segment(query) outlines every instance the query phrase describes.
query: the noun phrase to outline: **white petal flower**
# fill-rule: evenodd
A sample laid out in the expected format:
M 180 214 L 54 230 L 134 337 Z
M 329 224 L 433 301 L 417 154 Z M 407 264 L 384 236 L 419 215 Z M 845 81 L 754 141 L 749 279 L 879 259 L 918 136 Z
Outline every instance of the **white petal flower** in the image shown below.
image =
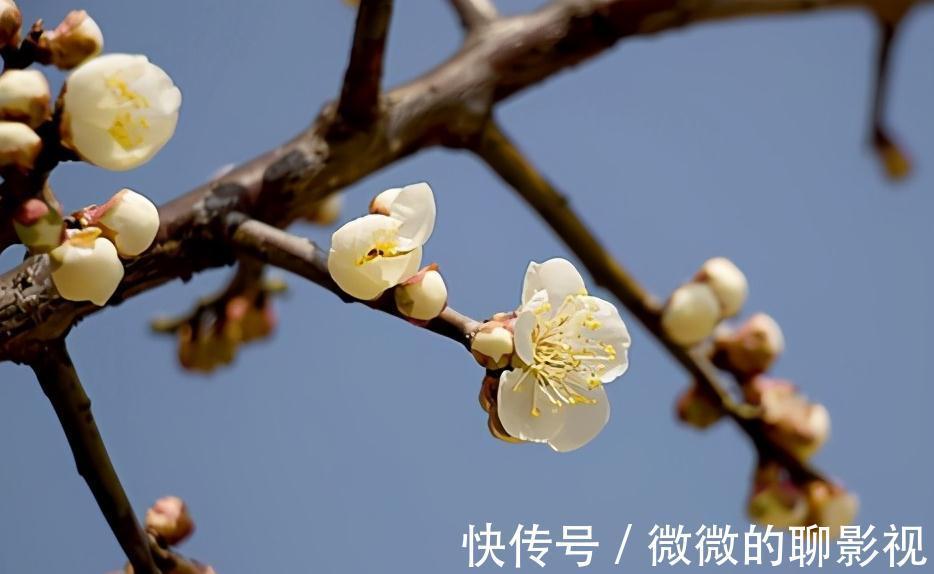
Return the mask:
M 341 289 L 352 296 L 364 300 L 374 299 L 388 289 L 415 275 L 421 264 L 421 248 L 431 235 L 435 218 L 435 205 L 430 187 L 426 184 L 416 184 L 402 189 L 390 206 L 390 215 L 369 214 L 349 222 L 333 233 L 328 262 L 328 268 L 331 276 Z
M 402 314 L 409 318 L 421 321 L 428 321 L 440 315 L 447 303 L 447 289 L 441 274 L 432 266 L 396 287 L 394 294 L 397 307 Z
M 63 142 L 87 161 L 107 169 L 120 171 L 131 169 L 147 162 L 164 146 L 174 133 L 181 101 L 181 93 L 162 69 L 152 64 L 143 55 L 109 54 L 91 60 L 75 69 L 67 79 L 64 97 L 64 113 L 62 125 Z
M 98 228 L 90 227 L 70 234 L 69 238 L 61 245 L 50 252 L 50 259 L 52 263 L 52 280 L 63 299 L 74 301 L 90 301 L 99 306 L 103 306 L 111 297 L 123 278 L 124 269 L 114 246 L 111 242 L 100 236 L 101 232 Z
M 49 84 L 42 72 L 35 70 L 18 70 L 14 69 L 4 72 L 0 77 L 0 119 L 23 122 L 33 129 L 51 117 L 50 101 L 51 97 Z
M 721 310 L 720 304 L 713 291 L 708 285 L 699 283 L 688 283 L 675 290 L 667 302 L 662 314 L 661 325 L 670 338 L 676 343 L 683 346 L 691 346 L 701 341 L 712 334 L 720 318 Z
M 523 440 L 548 443 L 555 451 L 570 451 L 584 445 L 598 434 L 609 419 L 609 404 L 603 386 L 624 373 L 628 366 L 628 350 L 631 340 L 627 329 L 613 304 L 587 294 L 583 279 L 571 263 L 563 259 L 552 259 L 542 264 L 530 263 L 525 277 L 522 298 L 514 328 L 515 348 L 514 369 L 504 372 L 500 382 L 497 404 L 499 418 L 508 434 Z
M 746 300 L 748 293 L 748 283 L 745 275 L 732 261 L 723 257 L 716 257 L 705 261 L 695 280 L 708 284 L 714 292 L 721 305 L 722 317 L 730 317 L 740 312 Z
M 122 189 L 103 205 L 89 210 L 89 224 L 101 227 L 105 235 L 113 241 L 120 255 L 131 257 L 137 256 L 149 248 L 155 238 L 159 228 L 159 213 L 157 207 L 146 197 L 129 189 Z

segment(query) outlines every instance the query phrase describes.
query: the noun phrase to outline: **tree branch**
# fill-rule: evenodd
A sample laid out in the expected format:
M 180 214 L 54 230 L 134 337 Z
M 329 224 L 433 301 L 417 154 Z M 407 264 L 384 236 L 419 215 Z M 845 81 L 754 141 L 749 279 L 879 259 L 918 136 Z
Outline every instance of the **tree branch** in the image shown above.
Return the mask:
M 374 301 L 361 301 L 346 294 L 332 279 L 327 268 L 327 254 L 310 240 L 291 234 L 256 220 L 251 220 L 240 214 L 234 213 L 227 217 L 231 227 L 231 243 L 240 253 L 296 274 L 330 291 L 347 303 L 360 303 L 374 309 L 411 322 L 399 312 L 391 289 Z M 469 349 L 469 337 L 481 324 L 447 306 L 439 317 L 420 326 L 460 343 Z
M 137 574 L 159 574 L 149 548 L 149 542 L 134 514 L 126 494 L 114 469 L 91 412 L 91 403 L 82 386 L 69 356 L 63 340 L 55 340 L 38 347 L 30 364 L 44 392 L 54 408 L 70 445 L 79 474 L 85 479 L 111 529 Z
M 498 12 L 495 6 L 491 0 L 449 0 L 456 12 L 464 28 L 469 31 L 475 29 L 491 22 L 498 18 Z
M 702 388 L 715 398 L 730 418 L 739 424 L 762 454 L 781 461 L 789 470 L 790 474 L 800 480 L 812 480 L 821 478 L 819 474 L 808 467 L 778 445 L 768 441 L 761 423 L 747 405 L 736 404 L 721 381 L 716 369 L 707 358 L 676 343 L 668 337 L 661 325 L 661 307 L 657 299 L 645 290 L 638 282 L 607 250 L 573 210 L 568 201 L 524 156 L 512 141 L 491 121 L 472 150 L 501 178 L 517 192 L 542 218 L 556 234 L 581 261 L 598 285 L 607 289 L 628 309 L 665 348 L 672 357 L 688 371 Z
M 338 115 L 353 127 L 360 128 L 368 126 L 377 115 L 379 106 L 379 96 L 385 48 L 392 8 L 392 0 L 362 0 L 358 9 L 353 42 L 348 67 L 346 71 L 338 108 Z
M 206 268 L 229 265 L 234 259 L 221 230 L 225 215 L 236 210 L 277 227 L 285 227 L 317 200 L 417 151 L 439 145 L 462 147 L 476 138 L 496 103 L 604 50 L 621 38 L 670 30 L 691 23 L 731 17 L 846 7 L 872 7 L 877 0 L 795 0 L 720 0 L 701 3 L 671 0 L 581 0 L 552 3 L 533 13 L 497 20 L 446 62 L 412 82 L 394 89 L 384 96 L 385 110 L 368 129 L 336 139 L 330 129 L 338 120 L 335 106 L 327 105 L 311 127 L 291 141 L 243 165 L 217 181 L 210 182 L 160 208 L 162 226 L 156 245 L 142 256 L 128 263 L 125 280 L 108 305 L 115 305 L 132 296 L 178 278 L 186 278 Z M 91 304 L 63 301 L 50 282 L 46 256 L 35 256 L 0 277 L 0 360 L 16 360 L 32 342 L 61 338 L 78 320 L 101 309 Z M 914 4 L 928 3 L 932 0 L 914 0 Z

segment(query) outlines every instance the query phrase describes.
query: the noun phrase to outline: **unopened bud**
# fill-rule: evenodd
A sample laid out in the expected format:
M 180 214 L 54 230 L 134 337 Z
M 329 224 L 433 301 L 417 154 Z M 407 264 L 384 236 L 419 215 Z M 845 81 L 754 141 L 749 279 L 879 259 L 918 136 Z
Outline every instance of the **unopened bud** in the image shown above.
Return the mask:
M 761 466 L 756 470 L 752 492 L 749 499 L 747 507 L 748 514 L 751 520 L 762 525 L 770 525 L 780 528 L 804 525 L 808 517 L 809 507 L 807 496 L 803 490 L 792 482 L 782 468 L 772 462 Z
M 718 333 L 715 342 L 714 362 L 721 368 L 744 377 L 750 377 L 767 371 L 784 350 L 784 337 L 780 327 L 774 319 L 765 313 L 757 313 L 751 317 L 737 329 L 731 332 L 726 330 Z
M 706 429 L 723 418 L 724 412 L 721 406 L 705 392 L 698 388 L 696 384 L 692 384 L 679 398 L 677 402 L 677 416 L 682 422 L 698 429 Z
M 471 352 L 480 365 L 489 370 L 497 370 L 507 367 L 511 361 L 514 350 L 514 339 L 512 331 L 507 327 L 508 323 L 494 319 L 483 324 L 474 334 L 471 340 Z
M 65 18 L 54 30 L 43 35 L 40 44 L 49 51 L 52 64 L 63 70 L 69 70 L 78 66 L 87 60 L 99 54 L 103 48 L 103 35 L 97 23 L 83 10 L 76 10 L 69 13 Z
M 369 212 L 372 214 L 390 215 L 390 207 L 397 197 L 403 188 L 391 188 L 380 193 L 372 199 L 369 205 Z
M 710 258 L 705 262 L 695 277 L 695 281 L 709 285 L 720 303 L 723 317 L 730 317 L 740 312 L 746 300 L 748 293 L 748 284 L 745 275 L 732 261 L 723 257 Z
M 892 180 L 898 181 L 904 179 L 911 173 L 912 167 L 911 160 L 908 155 L 898 143 L 891 137 L 883 131 L 877 130 L 875 135 L 874 144 L 875 150 L 880 161 L 888 177 Z
M 268 337 L 273 331 L 277 322 L 276 315 L 269 297 L 263 296 L 252 301 L 244 296 L 235 296 L 228 301 L 225 310 L 225 316 L 223 326 L 226 338 L 240 342 L 247 342 Z
M 122 189 L 103 205 L 86 208 L 82 215 L 87 224 L 100 227 L 106 237 L 111 239 L 122 256 L 129 257 L 137 256 L 149 248 L 155 238 L 159 228 L 159 212 L 155 205 L 146 197 L 130 189 Z
M 168 496 L 158 500 L 147 511 L 145 518 L 146 530 L 160 537 L 170 546 L 176 545 L 188 538 L 194 530 L 195 525 L 188 511 L 187 506 L 183 500 L 174 496 Z
M 342 209 L 343 201 L 343 195 L 340 193 L 332 193 L 314 205 L 311 210 L 307 218 L 311 223 L 324 226 L 333 224 L 339 217 Z
M 0 120 L 22 122 L 33 128 L 48 120 L 51 116 L 49 84 L 44 75 L 38 70 L 14 70 L 5 71 L 0 77 Z
M 436 265 L 429 265 L 414 276 L 396 287 L 394 293 L 396 305 L 401 314 L 409 318 L 421 321 L 428 321 L 437 317 L 443 310 L 447 303 L 447 289 L 442 277 L 438 271 Z
M 16 3 L 12 0 L 0 0 L 0 48 L 15 45 L 19 43 L 19 34 L 22 23 L 22 15 Z
M 840 526 L 852 525 L 854 521 L 859 508 L 858 498 L 840 485 L 817 480 L 808 485 L 807 493 L 811 511 L 809 522 L 821 526 L 829 527 L 831 537 L 840 536 Z
M 42 147 L 42 142 L 39 136 L 26 124 L 18 122 L 0 121 L 0 167 L 14 166 L 22 170 L 27 171 L 33 167 Z
M 40 199 L 32 198 L 22 203 L 13 217 L 14 228 L 20 241 L 33 253 L 45 253 L 59 246 L 65 240 L 65 231 L 63 218 L 56 208 L 50 206 Z
M 220 366 L 230 364 L 236 356 L 239 341 L 229 338 L 223 331 L 219 332 L 212 326 L 202 325 L 197 332 L 187 323 L 178 328 L 178 346 L 177 350 L 179 362 L 183 368 L 190 371 L 204 373 L 211 373 Z
M 706 338 L 712 333 L 720 318 L 720 304 L 710 286 L 694 282 L 683 285 L 674 291 L 666 304 L 662 314 L 661 324 L 668 337 L 677 344 L 683 346 L 691 346 L 698 343 Z
M 745 386 L 745 391 L 750 402 L 762 408 L 762 419 L 768 424 L 766 432 L 771 439 L 782 446 L 802 460 L 807 459 L 820 449 L 829 437 L 831 428 L 830 414 L 823 405 L 809 402 L 790 381 L 757 377 Z
M 123 278 L 124 270 L 116 249 L 110 241 L 100 236 L 100 229 L 91 227 L 86 229 L 70 232 L 66 241 L 51 251 L 49 255 L 52 265 L 51 272 L 52 280 L 60 295 L 65 299 L 73 301 L 90 301 L 97 305 L 102 306 L 110 299 Z

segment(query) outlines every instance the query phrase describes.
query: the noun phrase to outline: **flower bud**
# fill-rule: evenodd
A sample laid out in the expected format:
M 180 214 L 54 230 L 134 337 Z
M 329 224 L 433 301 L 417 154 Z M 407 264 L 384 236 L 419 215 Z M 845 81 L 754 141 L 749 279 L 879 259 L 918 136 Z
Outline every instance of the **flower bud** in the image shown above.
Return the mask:
M 701 430 L 708 428 L 723 418 L 724 413 L 722 408 L 705 392 L 700 389 L 696 384 L 692 384 L 679 398 L 677 402 L 677 417 L 684 423 Z
M 225 338 L 244 343 L 268 337 L 273 331 L 277 322 L 276 315 L 269 297 L 264 295 L 256 298 L 252 301 L 244 295 L 232 297 L 226 304 L 223 326 Z
M 83 213 L 83 217 L 89 225 L 100 227 L 106 237 L 112 240 L 121 256 L 128 257 L 137 256 L 149 248 L 155 238 L 159 228 L 159 212 L 155 205 L 146 197 L 126 187 L 117 193 L 103 205 L 86 208 Z
M 400 313 L 406 317 L 420 321 L 428 321 L 437 317 L 447 305 L 447 290 L 441 274 L 437 270 L 437 265 L 432 264 L 424 268 L 414 276 L 397 286 L 394 290 L 395 303 Z
M 232 363 L 235 358 L 240 341 L 229 338 L 222 329 L 219 333 L 214 325 L 199 325 L 197 331 L 189 324 L 185 324 L 178 328 L 178 346 L 177 351 L 179 362 L 183 368 L 190 371 L 204 373 L 210 373 L 220 366 Z
M 742 309 L 748 294 L 748 284 L 745 275 L 732 261 L 723 257 L 710 258 L 705 262 L 695 277 L 695 282 L 704 283 L 710 286 L 721 305 L 721 317 L 729 317 L 735 315 Z
M 24 123 L 33 128 L 48 120 L 51 116 L 50 99 L 50 88 L 45 76 L 38 70 L 14 70 L 5 71 L 0 77 L 0 120 L 6 120 Z
M 188 538 L 194 530 L 195 525 L 188 511 L 187 506 L 183 500 L 174 496 L 167 496 L 158 500 L 147 511 L 145 518 L 146 530 L 161 538 L 170 546 L 176 545 Z
M 494 319 L 483 324 L 474 334 L 471 340 L 471 352 L 480 365 L 489 370 L 496 370 L 508 367 L 514 351 L 514 338 L 511 330 L 505 321 Z
M 497 399 L 499 381 L 498 377 L 486 375 L 483 379 L 478 399 L 482 409 L 488 413 L 495 408 Z
M 890 180 L 897 181 L 905 179 L 912 172 L 912 163 L 910 157 L 896 141 L 883 132 L 877 131 L 874 141 L 874 145 L 877 156 Z
M 762 525 L 770 525 L 780 528 L 805 525 L 808 516 L 809 508 L 808 502 L 805 492 L 791 481 L 781 467 L 773 463 L 768 463 L 759 467 L 756 471 L 754 479 L 753 490 L 747 505 L 747 512 L 752 521 Z
M 32 198 L 22 203 L 13 217 L 14 228 L 20 241 L 33 253 L 45 253 L 60 245 L 65 240 L 65 231 L 63 219 L 57 208 L 51 207 L 40 199 Z
M 852 525 L 854 521 L 859 508 L 859 502 L 857 497 L 838 484 L 834 484 L 822 481 L 815 481 L 808 485 L 807 493 L 810 506 L 810 523 L 828 527 L 832 537 L 839 536 L 841 526 Z
M 103 48 L 103 35 L 97 23 L 83 10 L 76 10 L 70 12 L 65 18 L 54 30 L 43 35 L 41 45 L 49 51 L 51 58 L 51 63 L 60 69 L 65 70 L 73 69 L 89 59 L 99 54 Z
M 724 331 L 717 336 L 715 342 L 714 361 L 719 367 L 744 377 L 750 377 L 767 371 L 784 350 L 784 338 L 780 327 L 775 320 L 765 313 L 757 313 L 751 317 L 734 332 Z
M 720 318 L 720 304 L 710 286 L 698 283 L 687 283 L 674 291 L 666 304 L 661 316 L 661 324 L 663 329 L 672 341 L 682 346 L 691 346 L 698 343 L 706 338 L 712 333 Z
M 767 423 L 766 433 L 773 440 L 803 460 L 813 455 L 829 438 L 831 424 L 829 412 L 823 405 L 809 402 L 789 381 L 768 378 L 759 376 L 752 380 L 744 389 L 750 402 L 761 407 L 763 420 Z
M 93 227 L 70 232 L 65 242 L 50 252 L 50 260 L 52 264 L 52 280 L 60 295 L 65 299 L 73 301 L 90 301 L 99 306 L 105 305 L 117 288 L 123 278 L 124 270 L 116 249 L 111 242 L 100 236 L 100 229 Z
M 30 170 L 34 165 L 37 157 L 42 147 L 42 142 L 39 136 L 26 124 L 18 122 L 0 121 L 0 167 L 6 167 L 13 166 L 25 171 Z
M 326 226 L 333 224 L 340 216 L 343 204 L 343 195 L 340 193 L 332 193 L 313 205 L 306 219 L 310 222 L 317 225 Z
M 16 4 L 13 0 L 0 0 L 0 48 L 15 45 L 19 43 L 19 34 L 22 23 L 22 16 L 20 11 Z

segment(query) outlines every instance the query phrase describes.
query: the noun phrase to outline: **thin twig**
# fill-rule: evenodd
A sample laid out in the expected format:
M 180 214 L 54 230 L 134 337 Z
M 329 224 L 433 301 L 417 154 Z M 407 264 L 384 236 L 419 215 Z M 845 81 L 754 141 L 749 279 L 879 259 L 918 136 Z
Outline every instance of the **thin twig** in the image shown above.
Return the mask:
M 660 325 L 661 305 L 606 249 L 572 209 L 567 200 L 531 163 L 492 120 L 472 150 L 483 160 L 533 208 L 587 268 L 596 283 L 612 293 L 692 376 L 700 386 L 714 396 L 730 417 L 750 436 L 760 453 L 779 460 L 788 467 L 790 474 L 800 480 L 814 480 L 822 477 L 776 444 L 766 439 L 763 428 L 749 405 L 737 404 L 728 393 L 715 368 L 706 357 L 679 345 L 669 338 Z
M 362 0 L 358 9 L 350 59 L 345 75 L 338 108 L 338 115 L 352 127 L 363 128 L 370 124 L 378 113 L 380 89 L 385 47 L 393 4 L 392 0 Z
M 127 496 L 114 469 L 91 411 L 91 403 L 82 386 L 66 348 L 63 340 L 53 340 L 36 349 L 31 365 L 42 388 L 55 410 L 71 448 L 79 474 L 85 479 L 111 529 L 134 569 L 135 574 L 160 574 L 150 552 L 148 539 L 135 516 Z
M 456 12 L 463 26 L 467 30 L 473 30 L 497 19 L 499 13 L 491 0 L 449 0 Z
M 327 268 L 327 254 L 311 241 L 258 221 L 247 218 L 241 214 L 235 213 L 228 217 L 231 229 L 231 243 L 242 254 L 256 258 L 266 263 L 294 273 L 330 291 L 347 303 L 359 303 L 408 321 L 396 308 L 391 288 L 375 301 L 361 301 L 345 293 L 332 279 Z M 446 307 L 439 317 L 425 324 L 419 322 L 415 323 L 468 347 L 470 335 L 480 326 L 479 322 L 456 311 L 450 307 Z

